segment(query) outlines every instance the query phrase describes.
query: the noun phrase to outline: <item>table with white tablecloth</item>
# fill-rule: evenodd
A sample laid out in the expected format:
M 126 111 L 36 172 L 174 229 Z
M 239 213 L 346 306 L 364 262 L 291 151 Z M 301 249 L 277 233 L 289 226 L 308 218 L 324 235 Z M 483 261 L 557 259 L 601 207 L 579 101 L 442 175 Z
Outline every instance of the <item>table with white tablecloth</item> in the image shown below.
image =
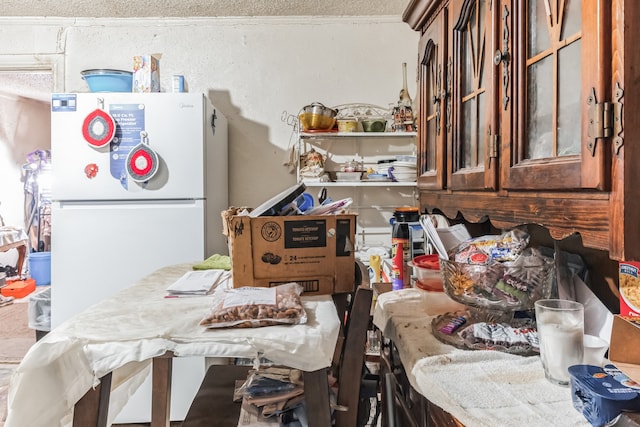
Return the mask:
M 331 296 L 303 296 L 302 301 L 308 317 L 306 324 L 245 329 L 208 329 L 198 324 L 212 306 L 212 295 L 184 298 L 166 298 L 166 288 L 191 269 L 192 264 L 181 264 L 160 269 L 114 295 L 88 308 L 53 330 L 31 348 L 15 371 L 10 383 L 6 427 L 41 426 L 51 427 L 71 425 L 74 405 L 106 375 L 111 375 L 111 389 L 108 418 L 110 423 L 131 395 L 149 374 L 152 360 L 164 357 L 198 356 L 240 358 L 266 358 L 275 363 L 300 369 L 306 372 L 315 372 L 330 366 L 339 331 L 340 322 Z
M 414 389 L 432 403 L 450 414 L 466 426 L 480 427 L 511 426 L 546 427 L 590 426 L 584 416 L 573 407 L 570 388 L 558 386 L 546 380 L 539 356 L 522 356 L 489 350 L 464 350 L 441 342 L 432 334 L 431 322 L 438 314 L 462 308 L 442 293 L 427 292 L 414 288 L 382 293 L 378 296 L 373 320 L 384 336 L 392 341 L 397 348 L 408 379 Z

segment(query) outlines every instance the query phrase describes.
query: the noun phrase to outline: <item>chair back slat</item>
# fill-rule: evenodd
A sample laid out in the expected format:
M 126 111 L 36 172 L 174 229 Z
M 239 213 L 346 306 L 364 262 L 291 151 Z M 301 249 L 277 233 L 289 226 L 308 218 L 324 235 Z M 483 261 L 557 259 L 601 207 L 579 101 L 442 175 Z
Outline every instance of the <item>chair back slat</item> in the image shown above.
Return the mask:
M 339 359 L 338 378 L 339 383 L 337 401 L 338 405 L 346 407 L 347 411 L 336 411 L 336 427 L 352 427 L 357 425 L 358 409 L 366 349 L 367 332 L 370 322 L 370 314 L 373 291 L 367 287 L 362 286 L 357 288 L 349 309 L 345 333 L 344 341 Z

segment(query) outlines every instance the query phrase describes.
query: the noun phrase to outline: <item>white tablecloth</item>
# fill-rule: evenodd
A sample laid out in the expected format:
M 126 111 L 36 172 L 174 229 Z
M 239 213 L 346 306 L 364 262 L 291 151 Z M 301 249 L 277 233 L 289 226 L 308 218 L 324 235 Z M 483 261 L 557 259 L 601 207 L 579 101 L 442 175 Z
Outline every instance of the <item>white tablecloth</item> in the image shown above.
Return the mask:
M 415 288 L 383 293 L 378 298 L 373 321 L 386 337 L 394 341 L 412 386 L 430 401 L 454 416 L 465 425 L 471 427 L 508 427 L 513 426 L 552 427 L 590 426 L 583 415 L 572 407 L 570 388 L 554 385 L 545 379 L 539 356 L 523 357 L 495 351 L 479 351 L 461 350 L 441 342 L 431 333 L 431 321 L 437 314 L 460 309 L 457 305 L 443 294 L 429 293 Z
M 26 245 L 28 242 L 28 237 L 23 229 L 10 226 L 0 226 L 0 251 L 6 251 L 21 245 Z
M 190 263 L 160 269 L 128 288 L 80 313 L 50 332 L 30 349 L 12 377 L 8 397 L 8 415 L 5 427 L 50 427 L 70 425 L 73 405 L 107 373 L 113 372 L 109 419 L 110 423 L 149 373 L 150 359 L 172 350 L 176 356 L 256 357 L 262 356 L 276 363 L 308 371 L 313 371 L 330 366 L 339 329 L 339 321 L 331 296 L 310 296 L 301 298 L 309 319 L 305 325 L 279 326 L 250 329 L 206 329 L 198 324 L 211 307 L 211 296 L 165 299 L 166 287 L 192 268 Z

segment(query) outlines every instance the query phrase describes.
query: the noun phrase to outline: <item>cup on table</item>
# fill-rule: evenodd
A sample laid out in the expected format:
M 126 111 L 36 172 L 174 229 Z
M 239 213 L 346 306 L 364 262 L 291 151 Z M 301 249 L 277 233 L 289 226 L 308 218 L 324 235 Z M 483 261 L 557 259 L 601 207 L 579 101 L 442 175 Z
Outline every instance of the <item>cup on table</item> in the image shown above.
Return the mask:
M 546 378 L 553 383 L 568 387 L 570 379 L 568 371 L 569 366 L 583 363 L 584 347 L 583 341 L 584 333 L 584 305 L 573 301 L 557 299 L 543 299 L 535 302 L 535 311 L 541 358 Z
M 584 337 L 584 349 L 583 364 L 588 365 L 592 365 L 602 367 L 604 364 L 605 359 L 604 357 L 606 352 L 608 348 L 608 343 L 603 339 L 597 336 L 585 334 Z

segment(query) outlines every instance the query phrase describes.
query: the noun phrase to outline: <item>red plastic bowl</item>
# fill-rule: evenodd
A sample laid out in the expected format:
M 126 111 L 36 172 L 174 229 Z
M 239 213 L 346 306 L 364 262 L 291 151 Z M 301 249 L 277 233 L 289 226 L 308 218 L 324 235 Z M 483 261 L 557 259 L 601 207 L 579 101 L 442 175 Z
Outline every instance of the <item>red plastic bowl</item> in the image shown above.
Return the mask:
M 439 263 L 439 258 L 438 254 L 432 254 L 428 255 L 423 255 L 413 258 L 413 262 L 416 266 L 429 269 L 438 270 L 438 272 L 440 268 Z
M 413 260 L 410 264 L 413 267 L 416 278 L 415 286 L 423 290 L 441 292 L 444 290 L 442 277 L 439 266 L 439 258 L 437 254 L 431 255 L 424 255 L 416 257 Z

